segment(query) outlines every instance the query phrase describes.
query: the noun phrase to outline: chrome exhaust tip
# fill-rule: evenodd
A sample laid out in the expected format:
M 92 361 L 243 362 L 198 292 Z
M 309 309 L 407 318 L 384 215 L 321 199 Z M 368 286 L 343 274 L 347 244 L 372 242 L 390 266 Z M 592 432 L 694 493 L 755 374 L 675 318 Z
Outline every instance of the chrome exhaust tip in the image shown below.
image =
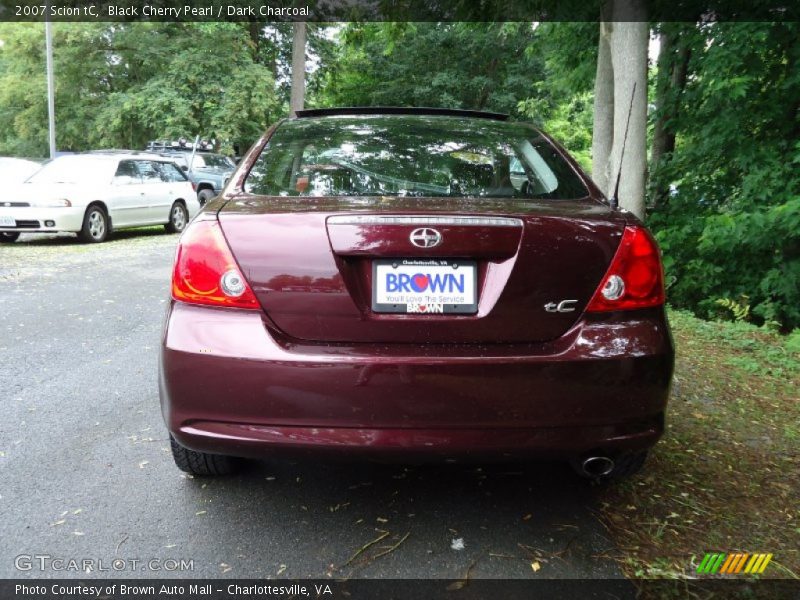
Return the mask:
M 592 456 L 585 459 L 581 464 L 581 469 L 583 474 L 588 477 L 601 477 L 609 475 L 613 471 L 615 464 L 611 458 L 603 456 Z

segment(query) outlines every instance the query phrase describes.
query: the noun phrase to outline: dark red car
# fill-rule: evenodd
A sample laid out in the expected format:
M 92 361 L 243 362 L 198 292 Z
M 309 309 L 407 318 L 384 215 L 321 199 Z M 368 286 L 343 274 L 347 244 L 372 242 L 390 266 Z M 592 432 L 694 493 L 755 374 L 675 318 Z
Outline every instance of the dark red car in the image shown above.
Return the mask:
M 616 478 L 636 472 L 662 433 L 675 353 L 664 311 L 664 285 L 659 251 L 650 233 L 632 214 L 611 208 L 593 183 L 559 145 L 533 127 L 496 114 L 434 109 L 338 109 L 304 111 L 270 129 L 245 157 L 221 196 L 209 203 L 181 236 L 175 260 L 170 303 L 161 350 L 160 399 L 179 468 L 198 475 L 225 473 L 235 466 L 234 457 L 266 457 L 287 449 L 467 460 L 549 457 L 569 459 L 585 476 Z

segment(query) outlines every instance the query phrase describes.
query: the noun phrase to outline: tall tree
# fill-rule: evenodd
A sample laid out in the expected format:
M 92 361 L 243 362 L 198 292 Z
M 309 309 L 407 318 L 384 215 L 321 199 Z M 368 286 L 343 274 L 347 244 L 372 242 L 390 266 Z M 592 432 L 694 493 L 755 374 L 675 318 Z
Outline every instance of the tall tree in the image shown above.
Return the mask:
M 649 30 L 644 0 L 612 0 L 610 11 L 612 22 L 605 21 L 600 24 L 601 33 L 598 48 L 598 63 L 595 90 L 595 125 L 593 145 L 593 175 L 603 191 L 609 196 L 615 193 L 616 174 L 621 171 L 619 194 L 620 205 L 640 217 L 644 217 L 647 156 L 646 150 L 647 132 L 647 79 Z
M 291 89 L 290 112 L 293 117 L 298 110 L 303 110 L 305 99 L 306 53 L 306 22 L 295 22 L 293 30 L 292 64 L 291 71 Z

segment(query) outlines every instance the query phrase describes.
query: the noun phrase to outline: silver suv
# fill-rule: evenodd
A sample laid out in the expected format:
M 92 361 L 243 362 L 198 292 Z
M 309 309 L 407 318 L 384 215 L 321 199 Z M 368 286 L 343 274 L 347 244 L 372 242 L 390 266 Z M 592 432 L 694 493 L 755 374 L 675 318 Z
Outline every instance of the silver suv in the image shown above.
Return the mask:
M 160 155 L 171 159 L 184 171 L 195 186 L 198 200 L 201 206 L 221 192 L 236 166 L 232 159 L 224 155 L 207 152 L 195 152 L 192 158 L 192 150 L 178 150 L 174 151 L 161 152 Z

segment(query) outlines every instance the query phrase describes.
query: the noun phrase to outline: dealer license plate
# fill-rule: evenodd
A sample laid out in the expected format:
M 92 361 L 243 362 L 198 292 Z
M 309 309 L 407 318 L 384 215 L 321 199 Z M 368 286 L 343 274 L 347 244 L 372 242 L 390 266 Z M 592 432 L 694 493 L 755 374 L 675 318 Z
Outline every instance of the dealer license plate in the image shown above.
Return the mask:
M 455 259 L 412 259 L 382 259 L 373 261 L 373 273 L 372 308 L 374 312 L 397 313 L 439 314 L 444 313 L 473 314 L 477 312 L 477 265 L 475 261 Z

